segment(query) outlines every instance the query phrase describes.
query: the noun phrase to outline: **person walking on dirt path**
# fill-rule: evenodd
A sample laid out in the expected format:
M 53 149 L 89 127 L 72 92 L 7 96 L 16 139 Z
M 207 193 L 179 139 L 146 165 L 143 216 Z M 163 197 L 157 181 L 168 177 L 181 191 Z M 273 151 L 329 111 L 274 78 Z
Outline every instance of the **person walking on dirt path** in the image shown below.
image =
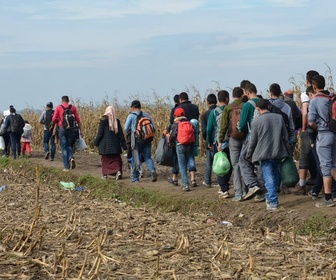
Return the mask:
M 199 125 L 198 124 L 200 113 L 199 114 L 199 109 L 197 105 L 193 104 L 189 101 L 189 97 L 187 93 L 185 92 L 181 92 L 179 96 L 179 98 L 180 104 L 175 108 L 181 108 L 184 110 L 186 119 L 193 122 L 194 124 L 194 128 L 196 128 L 196 133 L 198 133 L 198 129 Z M 196 174 L 197 168 L 196 170 L 195 154 L 193 153 L 189 158 L 188 166 L 190 175 L 191 187 L 195 187 L 197 186 L 196 179 Z M 194 147 L 198 148 L 198 136 L 196 136 Z
M 248 134 L 244 141 L 239 158 L 239 164 L 244 182 L 247 187 L 247 193 L 243 197 L 244 200 L 251 198 L 257 194 L 256 199 L 258 201 L 263 201 L 265 197 L 261 196 L 262 189 L 261 180 L 258 181 L 255 175 L 254 170 L 254 164 L 247 160 L 246 156 L 249 144 L 249 136 Z M 243 105 L 238 126 L 238 131 L 241 132 L 248 130 L 251 130 L 251 126 L 254 116 L 256 108 L 256 105 L 259 100 L 257 96 L 257 91 L 256 86 L 252 83 L 248 83 L 245 87 L 245 93 L 249 100 Z M 258 179 L 263 175 L 257 174 Z M 259 173 L 261 173 L 261 170 L 257 168 Z
M 4 129 L 8 131 L 9 131 L 11 150 L 12 155 L 14 159 L 15 159 L 21 155 L 21 138 L 23 131 L 23 127 L 25 126 L 25 122 L 21 115 L 17 113 L 16 114 L 16 109 L 14 107 L 10 107 L 10 115 L 6 117 Z
M 54 112 L 53 107 L 53 103 L 49 101 L 46 105 L 46 109 L 42 112 L 40 117 L 39 119 L 39 123 L 44 125 L 43 136 L 43 146 L 46 160 L 50 159 L 52 161 L 54 160 L 56 153 L 56 149 L 55 138 L 53 135 L 53 131 L 49 129 L 51 127 L 49 127 L 52 121 L 52 119 Z
M 131 104 L 131 112 L 128 116 L 124 125 L 124 129 L 126 134 L 131 132 L 132 159 L 132 177 L 131 182 L 135 183 L 139 182 L 139 170 L 140 164 L 139 153 L 142 153 L 144 157 L 144 160 L 151 174 L 152 182 L 157 182 L 157 173 L 151 155 L 152 141 L 146 141 L 142 142 L 142 141 L 137 134 L 137 129 L 139 122 L 140 117 L 144 117 L 151 122 L 152 129 L 155 130 L 153 121 L 151 117 L 148 113 L 141 111 L 141 104 L 139 100 L 134 100 Z
M 213 110 L 217 107 L 217 98 L 215 94 L 210 94 L 207 96 L 207 100 L 208 110 L 204 112 L 201 116 L 201 134 L 206 146 L 206 161 L 205 165 L 204 178 L 203 185 L 210 187 L 212 186 L 212 178 L 211 180 L 212 174 L 212 167 L 213 155 L 211 159 L 211 153 L 210 149 L 207 144 L 206 140 L 207 136 L 207 125 L 210 113 Z
M 321 75 L 315 75 L 312 79 L 312 85 L 313 89 L 316 94 L 309 104 L 308 117 L 308 122 L 310 126 L 318 131 L 318 135 L 316 141 L 316 149 L 320 164 L 323 177 L 323 184 L 325 197 L 323 201 L 315 204 L 316 207 L 330 207 L 334 206 L 331 193 L 332 185 L 332 178 L 336 179 L 336 167 L 335 163 L 336 155 L 336 134 L 331 131 L 328 124 L 331 115 L 330 108 L 330 92 L 325 90 L 325 78 Z
M 115 176 L 115 179 L 118 180 L 122 179 L 122 166 L 123 166 L 121 157 L 122 149 L 127 150 L 124 134 L 119 119 L 117 118 L 115 110 L 113 106 L 108 106 L 99 122 L 98 130 L 97 134 L 94 139 L 94 145 L 99 147 L 99 154 L 101 155 L 102 169 L 103 179 L 108 179 L 108 176 Z
M 278 200 L 277 190 L 280 185 L 281 181 L 280 166 L 281 160 L 289 156 L 290 154 L 290 147 L 289 147 L 287 131 L 283 118 L 280 114 L 270 113 L 267 109 L 270 101 L 263 99 L 257 100 L 256 109 L 259 113 L 259 115 L 252 123 L 251 128 L 249 145 L 246 154 L 246 158 L 253 163 L 260 163 L 265 184 L 267 190 L 266 197 L 266 209 L 270 211 L 274 211 L 278 210 L 279 203 Z
M 210 112 L 207 124 L 206 135 L 207 148 L 209 149 L 209 158 L 207 161 L 211 169 L 215 154 L 219 151 L 223 151 L 227 156 L 228 160 L 230 161 L 229 147 L 228 147 L 227 143 L 219 148 L 217 147 L 218 143 L 218 133 L 221 120 L 223 115 L 223 111 L 229 102 L 229 93 L 225 90 L 220 90 L 217 94 L 219 105 L 214 109 Z M 217 180 L 220 188 L 219 193 L 220 198 L 230 198 L 229 189 L 229 185 L 230 187 L 229 181 L 231 177 L 232 172 L 231 163 L 230 168 L 228 172 L 225 176 L 221 176 L 217 175 Z M 210 183 L 211 186 L 211 180 Z
M 311 138 L 314 138 L 315 130 L 311 128 L 308 122 L 308 109 L 310 101 L 309 96 L 304 92 L 301 93 L 302 119 L 302 128 L 300 134 L 300 142 L 299 165 L 299 183 L 296 187 L 288 189 L 290 193 L 298 195 L 305 195 L 307 192 L 307 175 L 309 170 L 309 172 L 312 180 L 314 183 L 317 176 L 316 167 L 316 162 L 314 158 L 311 146 Z M 312 78 L 316 75 L 320 75 L 316 70 L 311 70 L 306 73 L 306 84 L 308 89 L 312 84 Z
M 73 132 L 76 127 L 80 127 L 79 128 L 81 132 L 81 136 L 83 137 L 81 127 L 81 123 L 79 115 L 77 109 L 75 105 L 69 104 L 69 97 L 63 95 L 61 99 L 62 103 L 56 107 L 52 120 L 53 123 L 57 124 L 58 130 L 58 135 L 62 152 L 62 156 L 64 168 L 63 171 L 68 171 L 75 168 L 76 166 L 75 160 L 73 154 L 72 144 L 73 138 Z
M 232 90 L 233 102 L 227 105 L 224 109 L 222 115 L 218 136 L 218 151 L 222 146 L 225 141 L 228 135 L 229 139 L 228 143 L 229 147 L 230 159 L 233 172 L 233 183 L 235 194 L 233 201 L 242 201 L 244 194 L 245 196 L 246 188 L 242 178 L 241 171 L 239 164 L 239 158 L 244 140 L 246 138 L 247 132 L 243 132 L 239 133 L 237 129 L 237 125 L 239 121 L 239 117 L 243 104 L 242 100 L 243 92 L 242 88 L 236 87 Z M 235 115 L 232 120 L 233 113 Z

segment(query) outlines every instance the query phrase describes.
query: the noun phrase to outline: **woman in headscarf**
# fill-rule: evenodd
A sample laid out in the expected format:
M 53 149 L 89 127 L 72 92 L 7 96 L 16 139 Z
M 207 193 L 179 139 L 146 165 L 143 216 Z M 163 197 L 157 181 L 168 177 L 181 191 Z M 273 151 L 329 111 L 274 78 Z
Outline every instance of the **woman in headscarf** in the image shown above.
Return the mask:
M 100 120 L 97 134 L 94 140 L 94 145 L 99 147 L 99 154 L 101 155 L 102 169 L 103 179 L 107 179 L 109 175 L 114 176 L 118 180 L 122 178 L 122 159 L 121 157 L 122 149 L 126 150 L 126 143 L 122 128 L 119 119 L 117 119 L 115 110 L 113 106 L 108 106 L 104 114 Z

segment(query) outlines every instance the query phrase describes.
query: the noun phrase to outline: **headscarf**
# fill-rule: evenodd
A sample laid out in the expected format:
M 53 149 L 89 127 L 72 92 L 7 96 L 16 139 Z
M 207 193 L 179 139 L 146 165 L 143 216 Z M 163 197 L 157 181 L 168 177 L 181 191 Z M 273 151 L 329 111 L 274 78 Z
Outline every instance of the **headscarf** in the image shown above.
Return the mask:
M 113 106 L 108 106 L 105 111 L 104 116 L 108 116 L 109 128 L 110 131 L 115 131 L 113 132 L 118 133 L 118 125 L 115 110 Z

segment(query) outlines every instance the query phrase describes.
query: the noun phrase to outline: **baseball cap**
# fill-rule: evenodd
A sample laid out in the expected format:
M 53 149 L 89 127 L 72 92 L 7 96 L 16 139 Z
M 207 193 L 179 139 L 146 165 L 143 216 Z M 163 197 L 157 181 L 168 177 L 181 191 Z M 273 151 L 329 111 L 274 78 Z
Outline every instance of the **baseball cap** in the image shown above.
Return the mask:
M 133 100 L 131 104 L 131 109 L 133 107 L 137 108 L 141 108 L 141 104 L 139 100 Z
M 185 112 L 183 108 L 176 108 L 174 112 L 174 116 L 178 117 L 185 116 Z

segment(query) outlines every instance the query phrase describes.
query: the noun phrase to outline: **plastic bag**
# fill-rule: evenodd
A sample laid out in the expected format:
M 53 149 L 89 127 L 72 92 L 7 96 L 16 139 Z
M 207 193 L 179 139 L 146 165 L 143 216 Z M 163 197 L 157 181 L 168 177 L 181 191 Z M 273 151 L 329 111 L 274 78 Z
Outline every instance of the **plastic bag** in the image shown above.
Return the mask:
M 4 150 L 5 148 L 5 142 L 3 136 L 0 136 L 0 150 Z
M 172 167 L 173 165 L 173 150 L 169 145 L 166 136 L 163 136 L 160 140 L 157 147 L 155 154 L 155 159 L 156 163 L 160 165 Z
M 292 187 L 296 185 L 298 183 L 299 179 L 299 177 L 297 169 L 294 161 L 292 157 L 286 157 L 281 163 L 280 169 L 281 173 L 281 179 L 283 184 L 288 187 Z
M 79 138 L 76 142 L 75 149 L 77 151 L 81 151 L 87 148 L 87 146 L 85 141 L 80 135 Z
M 226 153 L 219 151 L 214 156 L 213 164 L 212 168 L 214 173 L 219 176 L 223 176 L 227 174 L 229 172 L 231 167 L 228 159 Z

